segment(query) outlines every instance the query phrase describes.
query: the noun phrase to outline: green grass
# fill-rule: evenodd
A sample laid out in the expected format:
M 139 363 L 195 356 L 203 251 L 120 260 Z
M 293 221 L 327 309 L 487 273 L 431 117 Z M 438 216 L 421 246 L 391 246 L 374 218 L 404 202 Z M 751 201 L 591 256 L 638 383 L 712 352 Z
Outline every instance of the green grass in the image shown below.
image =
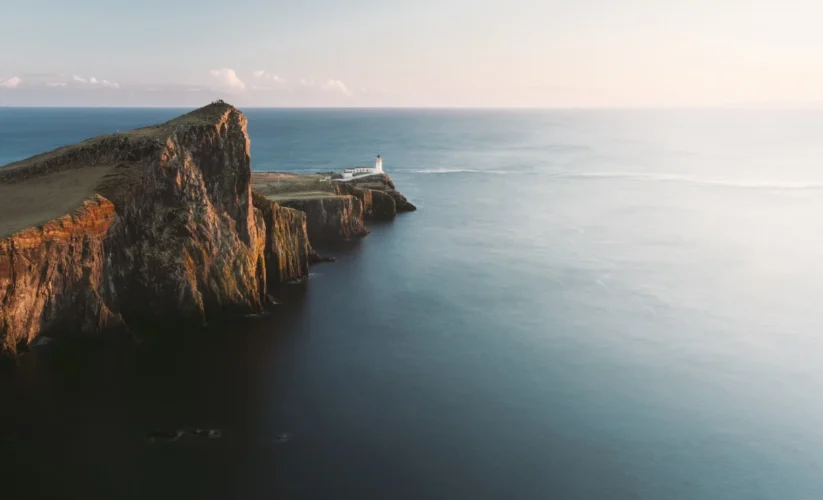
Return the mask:
M 274 201 L 299 200 L 317 199 L 326 198 L 341 198 L 345 196 L 338 195 L 332 192 L 322 191 L 305 191 L 303 192 L 292 192 L 276 194 L 271 194 L 263 195 L 268 199 Z

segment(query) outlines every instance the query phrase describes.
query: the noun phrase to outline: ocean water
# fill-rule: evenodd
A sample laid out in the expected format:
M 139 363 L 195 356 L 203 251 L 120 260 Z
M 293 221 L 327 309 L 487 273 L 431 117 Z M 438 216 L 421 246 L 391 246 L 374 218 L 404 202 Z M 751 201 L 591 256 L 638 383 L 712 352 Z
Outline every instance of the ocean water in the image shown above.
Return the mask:
M 370 163 L 378 152 L 399 189 L 420 208 L 387 224 L 373 224 L 366 239 L 324 251 L 339 261 L 314 267 L 308 284 L 284 291 L 282 306 L 266 316 L 227 322 L 173 344 L 126 349 L 85 346 L 27 355 L 15 372 L 3 376 L 0 435 L 5 487 L 21 488 L 26 498 L 483 499 L 818 499 L 823 497 L 823 172 L 823 112 L 735 110 L 248 110 L 254 170 L 314 172 Z M 155 123 L 181 113 L 170 109 L 0 109 L 0 164 L 101 133 Z M 146 432 L 189 425 L 222 429 L 222 439 L 150 444 Z

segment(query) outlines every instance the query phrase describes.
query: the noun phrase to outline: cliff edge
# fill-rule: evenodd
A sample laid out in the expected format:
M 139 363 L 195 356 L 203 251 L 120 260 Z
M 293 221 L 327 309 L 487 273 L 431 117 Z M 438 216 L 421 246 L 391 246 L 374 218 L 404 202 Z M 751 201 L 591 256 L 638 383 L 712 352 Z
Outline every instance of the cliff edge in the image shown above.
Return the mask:
M 389 220 L 394 218 L 398 212 L 413 211 L 417 208 L 397 191 L 389 176 L 382 173 L 341 182 L 325 174 L 298 174 L 278 172 L 253 172 L 252 185 L 254 191 L 267 200 L 280 206 L 293 208 L 306 214 L 307 228 L 312 245 L 321 245 L 368 235 L 365 225 L 366 220 Z
M 266 292 L 265 225 L 263 214 L 253 206 L 250 183 L 250 147 L 245 116 L 231 105 L 217 102 L 158 126 L 98 137 L 0 168 L 0 331 L 0 351 L 11 355 L 40 335 L 59 336 L 81 333 L 91 334 L 133 323 L 201 324 L 211 316 L 225 312 L 258 312 Z

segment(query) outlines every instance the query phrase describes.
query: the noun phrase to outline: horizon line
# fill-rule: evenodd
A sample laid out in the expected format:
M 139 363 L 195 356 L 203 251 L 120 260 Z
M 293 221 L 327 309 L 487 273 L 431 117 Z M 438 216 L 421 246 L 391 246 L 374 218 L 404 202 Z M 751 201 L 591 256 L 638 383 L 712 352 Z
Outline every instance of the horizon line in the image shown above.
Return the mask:
M 577 110 L 725 110 L 823 110 L 823 102 L 788 104 L 790 103 L 751 103 L 688 105 L 608 105 L 586 106 L 510 106 L 500 105 L 456 106 L 408 106 L 404 105 L 388 106 L 250 106 L 236 105 L 226 102 L 236 108 L 241 109 L 306 110 L 525 110 L 547 111 L 556 110 L 572 111 Z M 200 105 L 191 106 L 183 105 L 149 105 L 145 106 L 121 105 L 19 105 L 12 104 L 0 105 L 0 109 L 181 109 L 198 109 L 210 103 Z

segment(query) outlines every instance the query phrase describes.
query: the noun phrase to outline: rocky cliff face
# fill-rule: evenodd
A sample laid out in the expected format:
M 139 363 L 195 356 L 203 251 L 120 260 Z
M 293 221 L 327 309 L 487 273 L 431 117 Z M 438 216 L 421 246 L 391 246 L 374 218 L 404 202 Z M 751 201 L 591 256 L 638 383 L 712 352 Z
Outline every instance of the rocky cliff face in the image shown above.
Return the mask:
M 382 191 L 376 191 L 368 190 L 371 192 L 373 201 L 373 210 L 372 217 L 377 220 L 390 220 L 394 218 L 398 210 L 395 199 L 387 193 Z
M 363 189 L 349 183 L 338 183 L 333 186 L 338 195 L 355 197 L 360 200 L 364 218 L 369 219 L 373 214 L 373 202 L 372 191 L 368 189 Z
M 265 225 L 265 254 L 268 285 L 271 287 L 308 276 L 308 264 L 318 258 L 310 245 L 306 221 L 306 214 L 301 211 L 281 206 L 259 194 L 253 193 L 254 206 L 261 212 Z
M 56 330 L 92 333 L 123 324 L 122 316 L 109 308 L 116 298 L 111 283 L 110 266 L 106 265 L 105 239 L 117 219 L 114 205 L 104 198 L 98 196 L 85 202 L 74 214 L 64 216 L 37 227 L 27 229 L 0 240 L 0 354 L 13 353 L 40 334 L 53 334 Z
M 246 118 L 232 106 L 216 103 L 159 126 L 94 139 L 0 168 L 0 183 L 13 184 L 92 165 L 109 165 L 112 172 L 104 177 L 74 214 L 60 216 L 42 225 L 0 237 L 0 345 L 9 354 L 41 334 L 62 335 L 80 332 L 93 333 L 133 322 L 174 322 L 200 324 L 211 316 L 226 312 L 259 312 L 266 289 L 265 226 L 263 213 L 253 208 L 250 185 L 250 160 Z
M 363 218 L 390 219 L 398 212 L 416 209 L 395 188 L 389 176 L 382 174 L 335 186 L 326 176 L 265 173 L 257 174 L 262 195 L 252 194 L 249 145 L 246 117 L 232 106 L 218 102 L 158 126 L 95 138 L 0 168 L 0 221 L 0 357 L 26 347 L 39 336 L 62 337 L 81 334 L 91 335 L 136 325 L 199 325 L 219 314 L 260 312 L 269 287 L 307 276 L 309 264 L 320 260 L 311 245 L 368 235 Z
M 359 199 L 352 196 L 345 196 L 331 195 L 314 198 L 297 198 L 280 201 L 281 205 L 305 212 L 309 239 L 313 245 L 317 245 L 364 236 L 369 234 L 363 223 L 364 217 L 363 205 Z
M 387 175 L 383 174 L 379 176 L 372 176 L 377 179 L 384 180 L 388 183 L 382 186 L 381 187 L 380 181 L 366 182 L 360 185 L 367 186 L 371 186 L 378 189 L 371 189 L 368 187 L 358 187 L 357 181 L 336 184 L 336 190 L 338 194 L 345 195 L 349 195 L 360 200 L 364 208 L 364 216 L 366 219 L 385 220 L 390 220 L 394 218 L 398 210 L 398 206 L 394 196 L 389 192 L 392 191 L 405 203 L 406 210 L 416 210 L 416 208 L 405 200 L 405 197 L 392 188 L 388 188 L 388 184 L 392 182 Z M 411 209 L 407 208 L 409 206 L 413 207 Z
M 418 208 L 410 202 L 398 191 L 397 191 L 393 182 L 387 174 L 383 173 L 363 177 L 340 185 L 358 189 L 367 189 L 376 192 L 383 192 L 392 198 L 395 202 L 396 212 L 403 212 L 414 211 Z

